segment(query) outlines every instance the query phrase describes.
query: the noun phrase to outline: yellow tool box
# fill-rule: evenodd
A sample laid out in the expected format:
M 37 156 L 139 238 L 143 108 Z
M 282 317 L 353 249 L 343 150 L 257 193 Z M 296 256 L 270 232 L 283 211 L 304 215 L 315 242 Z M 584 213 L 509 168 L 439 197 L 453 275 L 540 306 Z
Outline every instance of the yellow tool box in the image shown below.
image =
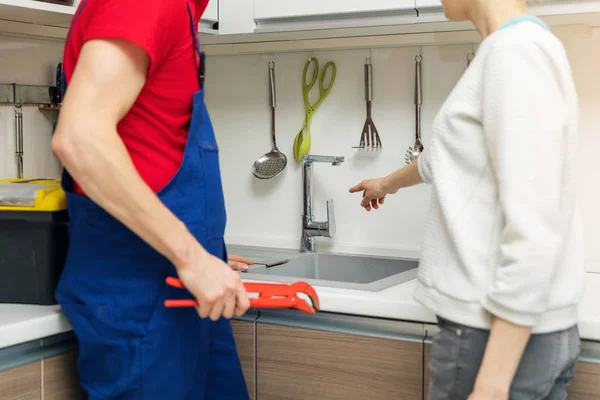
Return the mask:
M 20 180 L 0 180 L 0 275 L 0 303 L 14 303 L 47 305 L 56 304 L 54 292 L 64 265 L 69 244 L 68 231 L 68 216 L 66 204 L 66 196 L 57 179 L 22 179 Z

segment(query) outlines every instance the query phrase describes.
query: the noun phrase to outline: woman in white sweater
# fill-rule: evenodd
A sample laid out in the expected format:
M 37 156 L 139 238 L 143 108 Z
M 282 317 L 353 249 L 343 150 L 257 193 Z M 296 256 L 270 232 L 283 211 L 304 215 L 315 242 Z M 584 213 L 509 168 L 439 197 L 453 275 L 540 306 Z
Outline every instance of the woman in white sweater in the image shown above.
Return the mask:
M 363 193 L 362 206 L 368 211 L 379 208 L 387 195 L 423 182 L 432 184 L 433 190 L 415 298 L 438 315 L 440 332 L 434 339 L 432 350 L 430 399 L 471 400 L 496 399 L 564 399 L 580 349 L 577 327 L 577 307 L 584 277 L 581 228 L 575 202 L 575 168 L 577 140 L 578 104 L 571 71 L 563 46 L 542 21 L 528 15 L 525 0 L 442 0 L 447 18 L 454 21 L 471 20 L 484 39 L 475 59 L 444 104 L 434 122 L 431 142 L 415 162 L 383 178 L 366 180 L 350 190 Z

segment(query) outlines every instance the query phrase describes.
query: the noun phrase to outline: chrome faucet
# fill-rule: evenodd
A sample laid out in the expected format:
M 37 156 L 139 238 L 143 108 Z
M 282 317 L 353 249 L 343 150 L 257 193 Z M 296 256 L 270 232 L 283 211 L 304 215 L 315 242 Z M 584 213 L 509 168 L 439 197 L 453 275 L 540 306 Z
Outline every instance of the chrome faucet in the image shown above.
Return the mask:
M 304 155 L 302 163 L 303 199 L 302 233 L 300 249 L 301 252 L 315 252 L 314 237 L 325 237 L 332 238 L 335 234 L 336 228 L 333 198 L 327 201 L 327 221 L 322 222 L 314 221 L 313 208 L 312 166 L 314 162 L 326 163 L 330 163 L 334 166 L 339 166 L 345 161 L 344 157 L 339 157 L 312 155 Z

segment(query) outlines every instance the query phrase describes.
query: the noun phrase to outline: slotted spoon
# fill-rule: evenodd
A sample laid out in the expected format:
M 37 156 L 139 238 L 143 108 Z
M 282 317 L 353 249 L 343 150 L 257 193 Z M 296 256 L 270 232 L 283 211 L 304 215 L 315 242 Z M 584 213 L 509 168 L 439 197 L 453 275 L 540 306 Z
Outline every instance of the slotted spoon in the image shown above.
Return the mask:
M 269 62 L 269 80 L 271 107 L 271 128 L 272 150 L 264 155 L 257 159 L 253 165 L 252 172 L 255 177 L 261 179 L 270 179 L 279 175 L 285 168 L 287 164 L 287 157 L 279 151 L 276 142 L 275 115 L 276 102 L 275 85 L 275 74 L 274 70 L 275 64 L 274 62 Z

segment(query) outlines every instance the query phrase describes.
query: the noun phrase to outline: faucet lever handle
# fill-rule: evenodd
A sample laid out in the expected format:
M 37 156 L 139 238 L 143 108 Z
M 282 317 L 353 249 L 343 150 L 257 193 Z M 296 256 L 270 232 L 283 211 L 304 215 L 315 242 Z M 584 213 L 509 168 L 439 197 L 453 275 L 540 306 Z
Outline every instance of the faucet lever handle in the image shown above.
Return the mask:
M 335 215 L 334 200 L 330 198 L 327 202 L 327 233 L 326 237 L 331 238 L 333 238 L 336 232 L 336 222 Z

